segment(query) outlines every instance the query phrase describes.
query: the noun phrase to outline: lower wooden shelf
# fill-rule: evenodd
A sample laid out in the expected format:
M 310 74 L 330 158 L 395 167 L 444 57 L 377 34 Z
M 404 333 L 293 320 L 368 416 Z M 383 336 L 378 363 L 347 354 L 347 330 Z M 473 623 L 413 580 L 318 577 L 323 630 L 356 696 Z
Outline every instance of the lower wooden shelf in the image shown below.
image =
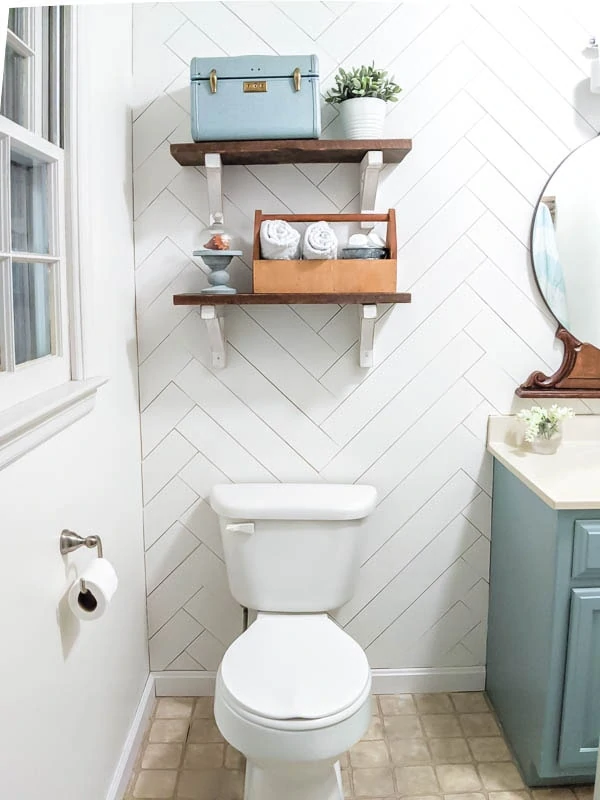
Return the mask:
M 356 305 L 358 309 L 359 323 L 359 362 L 361 367 L 370 367 L 374 365 L 373 353 L 375 324 L 378 314 L 378 304 L 390 304 L 411 303 L 411 293 L 315 294 L 269 294 L 265 293 L 227 294 L 192 293 L 173 295 L 173 305 L 200 306 L 200 318 L 205 322 L 214 368 L 223 368 L 226 363 L 226 342 L 224 326 L 224 306 L 233 305 L 335 304 Z
M 189 293 L 173 295 L 173 305 L 211 306 L 257 304 L 325 304 L 329 303 L 346 304 L 411 303 L 411 293 L 377 293 L 345 294 L 300 293 L 296 294 L 278 293 L 243 293 L 223 295 L 203 293 Z

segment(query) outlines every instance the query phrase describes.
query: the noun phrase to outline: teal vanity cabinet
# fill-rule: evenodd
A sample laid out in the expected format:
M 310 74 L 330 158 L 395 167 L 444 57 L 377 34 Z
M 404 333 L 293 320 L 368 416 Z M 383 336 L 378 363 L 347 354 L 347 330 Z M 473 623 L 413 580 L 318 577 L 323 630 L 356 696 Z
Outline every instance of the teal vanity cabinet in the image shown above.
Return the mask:
M 494 458 L 489 621 L 486 688 L 527 783 L 531 786 L 594 782 L 600 727 L 600 509 L 554 510 L 502 464 Z

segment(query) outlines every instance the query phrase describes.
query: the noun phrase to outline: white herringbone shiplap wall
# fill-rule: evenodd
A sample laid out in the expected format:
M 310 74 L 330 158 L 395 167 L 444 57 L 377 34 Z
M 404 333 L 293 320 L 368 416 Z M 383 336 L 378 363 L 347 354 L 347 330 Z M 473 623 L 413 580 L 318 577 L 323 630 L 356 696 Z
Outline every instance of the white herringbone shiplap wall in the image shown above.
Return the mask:
M 596 134 L 600 125 L 600 97 L 589 95 L 583 49 L 592 30 L 591 12 L 576 3 L 422 3 L 327 2 L 142 4 L 134 6 L 134 206 L 150 653 L 152 669 L 213 670 L 241 626 L 240 612 L 228 593 L 217 523 L 206 501 L 211 485 L 221 481 L 362 481 L 376 485 L 380 502 L 368 524 L 365 556 L 357 595 L 336 617 L 366 650 L 373 668 L 476 666 L 484 664 L 489 562 L 491 466 L 484 444 L 487 415 L 517 409 L 513 389 L 535 368 L 552 370 L 560 360 L 552 321 L 537 295 L 526 251 L 532 208 L 548 175 L 569 151 Z M 389 107 L 386 135 L 413 138 L 414 150 L 397 169 L 386 168 L 377 205 L 398 209 L 399 289 L 413 292 L 413 304 L 389 309 L 378 325 L 375 369 L 358 368 L 356 309 L 334 305 L 231 308 L 227 313 L 228 367 L 220 372 L 210 367 L 205 336 L 196 310 L 172 306 L 172 293 L 198 290 L 208 284 L 201 264 L 189 257 L 207 220 L 206 182 L 202 169 L 182 168 L 168 155 L 170 142 L 190 141 L 188 65 L 192 56 L 313 53 L 319 56 L 324 91 L 337 67 L 373 61 L 390 69 L 404 88 L 401 102 Z M 237 288 L 250 288 L 251 226 L 255 207 L 272 213 L 357 211 L 358 167 L 354 165 L 225 167 L 224 183 L 226 222 L 239 234 L 244 254 L 231 271 Z M 324 137 L 339 136 L 336 111 L 324 106 Z M 579 412 L 600 412 L 600 401 L 576 404 Z

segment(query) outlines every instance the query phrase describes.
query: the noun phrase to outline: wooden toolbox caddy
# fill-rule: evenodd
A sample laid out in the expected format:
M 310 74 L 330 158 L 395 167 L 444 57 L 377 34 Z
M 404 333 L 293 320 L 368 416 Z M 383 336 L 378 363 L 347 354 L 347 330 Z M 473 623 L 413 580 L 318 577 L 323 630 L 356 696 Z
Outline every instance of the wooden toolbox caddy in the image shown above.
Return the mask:
M 391 209 L 385 214 L 344 214 L 264 215 L 259 209 L 255 213 L 253 252 L 253 292 L 258 293 L 318 293 L 322 294 L 380 292 L 396 292 L 397 257 L 395 211 Z M 291 223 L 332 222 L 387 222 L 386 246 L 390 257 L 383 259 L 277 260 L 262 259 L 260 248 L 260 228 L 263 220 L 283 220 Z

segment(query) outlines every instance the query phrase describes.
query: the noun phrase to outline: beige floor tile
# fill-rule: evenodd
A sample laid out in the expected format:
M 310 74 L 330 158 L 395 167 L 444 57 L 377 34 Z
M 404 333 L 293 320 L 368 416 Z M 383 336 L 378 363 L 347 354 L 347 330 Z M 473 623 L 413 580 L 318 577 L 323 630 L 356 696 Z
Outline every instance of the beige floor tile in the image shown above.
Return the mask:
M 435 762 L 444 764 L 461 763 L 467 763 L 472 761 L 472 757 L 466 740 L 461 738 L 433 738 L 429 740 L 429 745 Z
M 383 723 L 381 717 L 377 716 L 373 716 L 369 727 L 367 731 L 362 738 L 364 740 L 368 740 L 383 739 L 384 737 Z
M 197 697 L 193 714 L 194 717 L 209 718 L 214 718 L 214 697 Z
M 245 764 L 245 759 L 242 753 L 241 753 L 231 746 L 232 745 L 227 744 L 225 754 L 225 767 L 228 769 L 243 769 Z
M 490 762 L 511 761 L 511 756 L 506 743 L 502 737 L 475 737 L 468 740 L 471 750 L 476 761 Z
M 220 743 L 188 743 L 185 751 L 183 763 L 183 769 L 196 770 L 198 769 L 219 768 L 224 765 L 224 759 L 225 745 Z
M 432 766 L 414 766 L 409 766 L 395 767 L 395 775 L 398 793 L 400 795 L 419 795 L 435 793 L 441 791 L 434 770 Z
M 553 787 L 537 789 L 533 789 L 532 793 L 534 800 L 574 800 L 575 796 L 572 790 L 565 786 L 556 786 L 558 787 Z
M 495 736 L 500 736 L 501 733 L 492 713 L 469 713 L 459 715 L 460 723 L 464 732 L 465 736 L 470 737 Z
M 419 719 L 416 715 L 400 715 L 396 716 L 387 716 L 383 718 L 383 728 L 386 736 L 390 738 L 408 738 L 419 737 L 422 735 L 422 731 Z
M 192 771 L 184 770 L 180 774 L 176 797 L 185 800 L 215 800 L 219 797 L 222 779 L 223 770 L 210 770 Z
M 187 718 L 191 716 L 194 703 L 194 698 L 180 697 L 163 697 L 158 700 L 155 715 L 156 718 Z
M 148 743 L 144 750 L 141 765 L 141 769 L 178 769 L 180 765 L 182 752 L 184 744 L 153 743 Z
M 355 796 L 363 798 L 368 797 L 387 797 L 394 794 L 394 788 L 392 772 L 391 768 L 372 768 L 364 769 L 361 768 L 352 770 L 352 779 Z
M 442 800 L 442 795 L 436 795 L 398 795 L 404 800 Z
M 578 799 L 579 800 L 592 800 L 593 796 L 594 788 L 594 784 L 590 785 L 574 786 L 573 790 Z
M 486 800 L 486 794 L 479 792 L 465 792 L 467 793 L 447 794 L 444 795 L 444 800 Z
M 341 770 L 348 769 L 350 766 L 350 762 L 349 753 L 347 752 L 341 755 L 339 759 L 340 765 Z
M 144 798 L 161 799 L 173 797 L 178 773 L 174 770 L 143 770 L 137 778 L 134 788 L 133 794 L 134 798 Z
M 244 772 L 241 770 L 228 770 L 223 772 L 220 790 L 219 800 L 242 800 L 244 791 Z
M 181 742 L 185 741 L 188 733 L 189 723 L 186 719 L 160 719 L 154 721 L 150 729 L 149 737 L 149 741 L 153 743 L 156 742 L 168 743 Z
M 431 756 L 425 739 L 389 739 L 389 745 L 393 762 L 398 765 L 419 764 L 431 764 Z
M 197 743 L 224 742 L 223 738 L 214 720 L 208 719 L 197 718 L 192 721 L 188 738 L 188 742 Z
M 475 792 L 481 788 L 481 781 L 474 766 L 470 764 L 447 764 L 435 766 L 436 773 L 441 787 L 444 793 L 466 793 Z
M 382 714 L 387 715 L 416 714 L 416 708 L 414 700 L 411 694 L 400 694 L 398 695 L 380 695 L 378 699 Z
M 390 760 L 386 743 L 382 740 L 376 740 L 372 741 L 361 741 L 351 748 L 350 753 L 350 763 L 353 768 L 368 768 L 379 767 L 388 765 Z
M 343 792 L 345 798 L 353 796 L 352 771 L 348 769 L 341 770 L 342 786 Z
M 530 800 L 531 797 L 528 791 L 493 791 L 488 793 L 489 800 Z
M 476 713 L 481 712 L 486 713 L 490 711 L 490 707 L 483 692 L 463 692 L 459 693 L 453 693 L 450 695 L 454 706 L 458 712 L 465 713 Z
M 435 738 L 445 738 L 449 737 L 462 738 L 462 733 L 457 716 L 450 714 L 423 714 L 420 718 L 425 732 L 428 737 Z
M 436 693 L 432 694 L 415 694 L 415 700 L 417 708 L 417 713 L 422 714 L 444 714 L 453 713 L 455 710 L 450 699 L 449 695 L 442 693 Z
M 480 763 L 478 767 L 484 786 L 489 791 L 503 791 L 519 789 L 525 788 L 520 775 L 513 763 L 506 763 Z M 573 796 L 570 800 L 574 800 Z M 552 800 L 559 800 L 557 798 Z

